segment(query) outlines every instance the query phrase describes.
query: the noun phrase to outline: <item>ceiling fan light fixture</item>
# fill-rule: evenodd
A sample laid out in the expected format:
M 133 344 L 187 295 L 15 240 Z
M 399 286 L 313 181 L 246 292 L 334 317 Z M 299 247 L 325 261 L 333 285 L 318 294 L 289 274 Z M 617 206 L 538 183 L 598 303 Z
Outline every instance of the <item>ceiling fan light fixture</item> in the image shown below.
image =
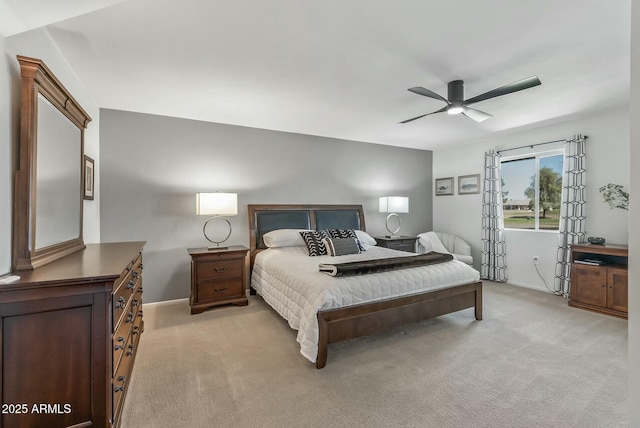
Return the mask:
M 452 105 L 447 109 L 447 113 L 451 115 L 454 115 L 463 113 L 464 109 L 462 106 Z

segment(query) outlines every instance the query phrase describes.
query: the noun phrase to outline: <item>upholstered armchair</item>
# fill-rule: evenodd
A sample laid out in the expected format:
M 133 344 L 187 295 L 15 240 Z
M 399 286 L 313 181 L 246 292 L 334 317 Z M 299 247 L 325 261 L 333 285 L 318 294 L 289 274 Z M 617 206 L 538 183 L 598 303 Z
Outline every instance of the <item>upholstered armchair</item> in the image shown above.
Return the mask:
M 471 255 L 471 247 L 465 240 L 453 234 L 445 232 L 436 232 L 433 231 L 429 232 L 418 234 L 418 252 L 423 253 L 431 251 L 444 252 L 450 253 L 458 260 L 470 265 L 473 265 L 473 258 Z

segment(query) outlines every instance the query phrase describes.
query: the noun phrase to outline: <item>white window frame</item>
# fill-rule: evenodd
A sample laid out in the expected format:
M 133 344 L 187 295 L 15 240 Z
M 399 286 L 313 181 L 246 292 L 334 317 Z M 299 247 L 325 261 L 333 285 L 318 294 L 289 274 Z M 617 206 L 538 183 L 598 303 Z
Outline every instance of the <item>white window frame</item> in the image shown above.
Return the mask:
M 555 230 L 539 229 L 539 210 L 540 206 L 539 199 L 539 181 L 540 159 L 542 158 L 560 155 L 563 157 L 562 175 L 564 175 L 564 148 L 558 148 L 560 149 L 555 149 L 536 151 L 529 150 L 528 152 L 509 156 L 502 156 L 500 160 L 500 164 L 507 162 L 533 158 L 535 161 L 535 194 L 534 209 L 535 217 L 533 230 L 527 229 L 513 228 L 505 227 L 506 230 L 525 231 L 530 231 L 548 233 L 559 233 L 559 229 Z

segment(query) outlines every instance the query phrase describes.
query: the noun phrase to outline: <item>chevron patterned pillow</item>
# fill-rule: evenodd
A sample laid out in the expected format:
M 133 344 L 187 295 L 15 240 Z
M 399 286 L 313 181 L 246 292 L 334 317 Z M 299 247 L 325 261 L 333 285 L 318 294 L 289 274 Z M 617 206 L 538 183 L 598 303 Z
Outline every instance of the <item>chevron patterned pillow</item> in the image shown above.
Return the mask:
M 323 238 L 327 238 L 331 236 L 325 231 L 301 231 L 300 234 L 304 240 L 309 252 L 309 256 L 314 256 L 327 255 L 327 250 L 323 242 L 322 243 Z

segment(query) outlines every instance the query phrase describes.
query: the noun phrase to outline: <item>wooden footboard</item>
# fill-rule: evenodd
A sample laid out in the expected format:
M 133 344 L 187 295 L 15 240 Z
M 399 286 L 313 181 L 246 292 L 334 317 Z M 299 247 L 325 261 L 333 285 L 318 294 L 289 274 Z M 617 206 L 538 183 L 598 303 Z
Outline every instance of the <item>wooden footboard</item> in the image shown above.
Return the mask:
M 379 333 L 392 328 L 413 323 L 469 308 L 475 307 L 475 319 L 482 320 L 482 282 L 474 282 L 409 296 L 325 311 L 317 312 L 319 331 L 317 365 L 318 370 L 326 365 L 327 357 L 327 349 L 329 344 L 358 337 Z

